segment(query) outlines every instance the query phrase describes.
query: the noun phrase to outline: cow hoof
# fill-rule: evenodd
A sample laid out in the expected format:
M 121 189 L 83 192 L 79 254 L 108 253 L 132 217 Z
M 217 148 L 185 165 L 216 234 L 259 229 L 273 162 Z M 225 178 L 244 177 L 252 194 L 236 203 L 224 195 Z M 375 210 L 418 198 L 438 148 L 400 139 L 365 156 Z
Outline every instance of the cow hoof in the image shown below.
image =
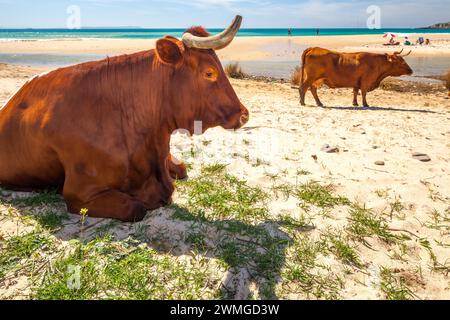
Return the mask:
M 359 107 L 359 104 L 357 103 L 353 103 L 354 108 L 355 107 Z

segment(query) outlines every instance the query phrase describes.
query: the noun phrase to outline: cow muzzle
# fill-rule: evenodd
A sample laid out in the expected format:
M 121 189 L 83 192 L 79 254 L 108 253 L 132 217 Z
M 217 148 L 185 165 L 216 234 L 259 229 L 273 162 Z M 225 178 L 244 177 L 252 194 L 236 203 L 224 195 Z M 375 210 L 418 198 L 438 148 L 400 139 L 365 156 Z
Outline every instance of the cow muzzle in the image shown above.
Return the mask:
M 250 118 L 248 110 L 245 109 L 245 110 L 242 114 L 240 118 L 240 128 L 244 126 L 249 122 Z

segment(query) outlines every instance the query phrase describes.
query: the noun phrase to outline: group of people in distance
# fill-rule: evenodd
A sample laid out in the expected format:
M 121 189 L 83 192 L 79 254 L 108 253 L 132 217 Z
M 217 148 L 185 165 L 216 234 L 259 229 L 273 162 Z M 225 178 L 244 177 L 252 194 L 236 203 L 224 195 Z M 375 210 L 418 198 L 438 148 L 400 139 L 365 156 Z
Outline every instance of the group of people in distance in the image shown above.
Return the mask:
M 431 45 L 431 43 L 430 39 L 424 39 L 423 37 L 419 37 L 415 44 L 418 45 Z M 384 44 L 386 46 L 396 46 L 400 45 L 400 42 L 395 40 L 394 36 L 391 36 L 391 37 L 388 43 Z M 408 46 L 409 46 L 413 45 L 413 41 L 412 43 L 409 39 L 410 38 L 406 36 L 403 45 Z

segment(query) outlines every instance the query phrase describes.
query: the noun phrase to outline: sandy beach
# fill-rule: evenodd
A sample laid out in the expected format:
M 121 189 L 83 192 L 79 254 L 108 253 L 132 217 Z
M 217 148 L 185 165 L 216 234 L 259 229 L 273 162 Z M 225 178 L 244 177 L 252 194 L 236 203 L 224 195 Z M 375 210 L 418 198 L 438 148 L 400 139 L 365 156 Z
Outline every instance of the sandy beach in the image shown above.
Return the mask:
M 222 60 L 236 60 L 241 61 L 252 60 L 265 60 L 275 58 L 286 60 L 298 60 L 304 48 L 318 46 L 330 49 L 350 52 L 359 51 L 388 52 L 396 51 L 404 46 L 385 47 L 382 44 L 388 41 L 380 35 L 359 35 L 355 36 L 330 36 L 308 37 L 237 37 L 231 45 L 217 53 Z M 8 41 L 0 41 L 0 53 L 43 54 L 88 54 L 113 55 L 126 54 L 150 49 L 154 47 L 156 40 L 126 39 L 80 39 L 76 40 Z M 430 39 L 432 43 L 430 46 L 411 46 L 406 48 L 413 50 L 413 56 L 419 57 L 438 56 L 450 56 L 450 34 L 416 34 L 411 40 L 416 41 L 419 36 Z
M 101 230 L 106 230 L 118 240 L 134 237 L 138 231 L 145 239 L 139 246 L 154 248 L 156 259 L 169 259 L 171 266 L 180 264 L 205 271 L 209 280 L 194 293 L 193 298 L 214 298 L 218 285 L 226 288 L 231 298 L 269 297 L 274 295 L 282 299 L 381 299 L 405 297 L 413 299 L 450 299 L 450 156 L 450 101 L 444 88 L 429 93 L 417 91 L 399 92 L 380 89 L 368 95 L 373 108 L 361 109 L 351 107 L 352 94 L 350 89 L 334 90 L 321 88 L 320 95 L 326 107 L 314 107 L 312 96 L 307 94 L 308 107 L 300 107 L 298 92 L 288 84 L 268 83 L 245 80 L 231 80 L 236 92 L 251 114 L 251 123 L 235 134 L 216 128 L 201 136 L 193 138 L 177 135 L 173 137 L 172 152 L 190 165 L 190 177 L 195 182 L 201 175 L 202 167 L 213 164 L 224 164 L 229 175 L 246 181 L 248 186 L 268 193 L 268 218 L 258 222 L 269 231 L 270 222 L 289 217 L 302 224 L 300 229 L 277 226 L 291 241 L 283 256 L 284 262 L 277 274 L 272 295 L 263 290 L 266 279 L 250 267 L 228 268 L 223 266 L 224 254 L 210 249 L 209 254 L 199 255 L 186 239 L 192 239 L 192 230 L 201 230 L 203 244 L 215 249 L 224 241 L 218 223 L 194 222 L 179 218 L 170 207 L 149 213 L 145 221 L 137 225 L 87 218 L 82 224 L 78 215 L 66 215 L 63 201 L 30 203 L 24 200 L 37 195 L 2 190 L 0 198 L 0 239 L 4 251 L 10 239 L 41 229 L 38 217 L 49 212 L 66 216 L 63 224 L 48 236 L 55 250 L 39 249 L 32 258 L 39 274 L 54 274 L 56 258 L 67 255 L 74 239 L 80 239 L 80 232 L 88 239 L 94 239 Z M 68 41 L 0 43 L 0 52 L 42 52 L 125 53 L 151 47 L 152 41 L 114 41 Z M 0 280 L 0 299 L 22 299 L 46 296 L 36 288 L 52 280 L 36 277 L 36 270 L 28 267 L 28 257 L 22 257 L 20 268 L 8 269 Z M 31 76 L 46 70 L 41 68 L 0 65 L 0 106 Z M 285 192 L 284 186 L 299 188 L 314 182 L 326 187 L 332 185 L 333 195 L 347 198 L 353 205 L 343 203 L 326 207 Z M 271 45 L 277 39 L 237 39 L 233 46 L 221 53 L 221 58 L 259 59 L 258 45 Z M 375 50 L 381 39 L 373 37 L 346 37 L 327 42 L 328 47 L 358 50 L 366 44 Z M 355 211 L 382 228 L 384 233 L 371 229 L 360 239 L 355 234 L 361 227 Z M 338 234 L 356 254 L 351 263 L 336 252 Z M 187 198 L 182 184 L 175 197 L 175 205 L 183 206 Z M 450 37 L 444 37 L 437 52 L 450 55 Z M 425 153 L 431 158 L 431 162 L 420 162 L 412 157 L 416 152 Z M 294 270 L 314 279 L 307 285 L 296 277 Z M 311 38 L 307 45 L 323 45 L 324 38 Z M 314 260 L 298 256 L 315 248 Z M 322 151 L 326 144 L 335 148 L 335 154 Z M 420 54 L 432 54 L 428 48 L 419 48 Z M 291 39 L 293 43 L 305 44 L 305 39 Z M 304 269 L 300 268 L 305 261 L 311 261 Z M 336 244 L 322 247 L 323 242 Z M 179 298 L 184 291 L 178 287 Z

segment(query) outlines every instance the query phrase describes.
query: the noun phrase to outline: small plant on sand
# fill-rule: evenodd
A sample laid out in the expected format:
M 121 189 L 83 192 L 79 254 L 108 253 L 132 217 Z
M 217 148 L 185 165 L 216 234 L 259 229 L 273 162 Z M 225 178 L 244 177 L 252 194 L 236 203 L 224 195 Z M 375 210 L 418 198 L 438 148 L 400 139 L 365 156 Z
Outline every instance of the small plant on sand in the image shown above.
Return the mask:
M 14 199 L 10 201 L 12 205 L 21 206 L 32 206 L 49 205 L 53 205 L 58 203 L 62 203 L 63 199 L 62 196 L 55 191 L 44 191 L 46 192 L 38 193 L 32 193 L 29 197 Z
M 178 189 L 182 198 L 187 202 L 187 209 L 198 217 L 202 217 L 210 221 L 220 219 L 233 219 L 244 222 L 250 222 L 263 219 L 267 217 L 269 212 L 267 206 L 269 195 L 259 188 L 250 186 L 246 182 L 226 173 L 226 166 L 220 165 L 215 165 L 202 168 L 201 175 L 188 181 L 178 182 Z
M 282 275 L 284 280 L 283 283 L 284 291 L 288 293 L 300 293 L 308 298 L 313 297 L 320 299 L 339 299 L 342 286 L 342 280 L 328 267 L 318 262 L 319 257 L 326 253 L 326 248 L 322 241 L 312 241 L 309 237 L 302 235 L 298 235 L 287 251 L 287 258 Z
M 272 189 L 278 197 L 279 193 L 280 193 L 287 198 L 291 196 L 295 197 L 300 201 L 299 206 L 306 210 L 308 210 L 311 205 L 319 208 L 326 209 L 333 208 L 340 205 L 349 205 L 350 201 L 346 198 L 341 196 L 334 196 L 334 186 L 330 185 L 324 186 L 315 181 L 311 181 L 297 186 L 293 186 L 286 184 L 272 186 Z
M 299 86 L 301 81 L 302 69 L 300 66 L 297 66 L 294 70 L 291 77 L 291 84 L 295 86 Z
M 243 71 L 239 63 L 235 62 L 237 63 L 232 63 L 228 64 L 225 68 L 225 73 L 226 73 L 228 77 L 235 79 L 243 79 L 247 77 L 247 74 L 244 72 Z
M 407 286 L 404 279 L 401 277 L 396 277 L 394 271 L 388 268 L 383 267 L 380 271 L 381 285 L 381 289 L 385 295 L 387 300 L 407 300 L 414 299 L 414 295 L 412 291 Z
M 363 264 L 360 259 L 355 247 L 350 244 L 345 233 L 340 231 L 334 230 L 328 230 L 320 236 L 323 242 L 328 251 L 335 255 L 338 259 L 342 261 L 346 264 L 353 266 L 357 268 L 362 268 Z
M 59 213 L 61 212 L 48 211 L 46 212 L 33 214 L 35 220 L 39 223 L 41 227 L 51 232 L 57 231 L 63 227 L 64 220 L 67 220 L 69 217 L 67 213 L 65 212 Z
M 12 237 L 4 241 L 0 242 L 0 280 L 9 272 L 18 267 L 23 270 L 24 270 L 34 264 L 27 260 L 31 260 L 35 253 L 40 250 L 48 249 L 51 244 L 50 240 L 37 230 L 28 234 Z
M 347 231 L 351 237 L 362 242 L 366 245 L 368 245 L 366 238 L 374 237 L 375 236 L 384 241 L 391 244 L 396 242 L 399 238 L 390 231 L 387 222 L 383 217 L 375 215 L 375 214 L 372 210 L 368 209 L 364 206 L 361 206 L 356 204 L 351 207 L 350 212 L 350 223 L 347 228 Z

